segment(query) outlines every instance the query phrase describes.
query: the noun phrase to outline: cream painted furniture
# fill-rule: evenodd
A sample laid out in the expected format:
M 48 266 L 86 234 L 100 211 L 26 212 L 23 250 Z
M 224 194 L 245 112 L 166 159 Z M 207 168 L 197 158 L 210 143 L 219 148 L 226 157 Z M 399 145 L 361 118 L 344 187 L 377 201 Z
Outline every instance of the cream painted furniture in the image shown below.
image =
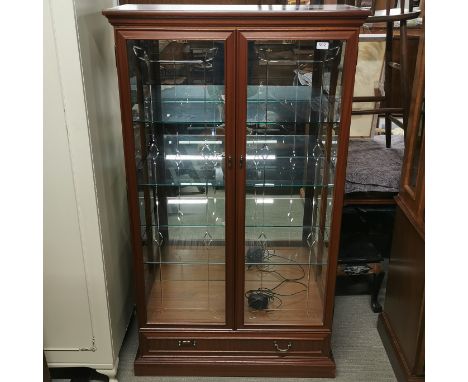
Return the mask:
M 115 5 L 112 0 L 45 0 L 44 5 L 44 286 L 44 348 L 49 367 L 89 367 L 109 376 L 111 381 L 115 381 L 119 352 L 132 311 L 131 269 L 127 206 L 116 70 L 115 68 L 112 29 L 101 15 L 101 10 Z

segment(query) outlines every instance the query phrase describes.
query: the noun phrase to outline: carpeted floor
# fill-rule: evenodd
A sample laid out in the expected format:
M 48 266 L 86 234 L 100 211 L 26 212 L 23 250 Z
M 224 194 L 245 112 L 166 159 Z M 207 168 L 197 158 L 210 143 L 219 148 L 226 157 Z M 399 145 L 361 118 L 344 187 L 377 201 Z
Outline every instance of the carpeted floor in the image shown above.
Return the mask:
M 359 295 L 355 296 L 336 296 L 335 315 L 332 342 L 332 346 L 337 367 L 337 376 L 334 381 L 339 382 L 394 382 L 396 379 L 377 331 L 376 324 L 378 315 L 372 312 L 370 308 L 368 295 Z M 272 382 L 276 380 L 280 382 L 304 382 L 312 379 L 284 378 L 280 379 L 270 378 L 258 378 L 182 377 L 135 377 L 133 373 L 133 363 L 137 349 L 137 331 L 134 319 L 128 332 L 120 353 L 120 361 L 117 379 L 121 382 L 148 382 L 152 381 L 165 382 Z M 313 379 L 314 382 L 331 381 L 330 379 Z

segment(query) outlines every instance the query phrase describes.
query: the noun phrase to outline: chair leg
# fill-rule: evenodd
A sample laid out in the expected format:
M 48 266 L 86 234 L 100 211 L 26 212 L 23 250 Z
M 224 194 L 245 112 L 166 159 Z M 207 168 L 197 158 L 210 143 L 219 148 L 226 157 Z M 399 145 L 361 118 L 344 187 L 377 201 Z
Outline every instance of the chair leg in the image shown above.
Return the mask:
M 408 119 L 409 103 L 410 103 L 409 98 L 408 73 L 408 52 L 407 23 L 405 19 L 400 22 L 400 69 L 401 91 L 402 96 L 403 116 L 403 128 L 406 138 L 406 131 Z
M 392 61 L 393 41 L 393 22 L 388 22 L 386 30 L 386 41 L 384 66 L 384 75 L 385 77 L 384 81 L 385 103 L 384 101 L 385 107 L 391 107 L 391 101 L 392 79 L 392 70 L 390 66 L 390 62 Z M 385 125 L 386 147 L 389 148 L 391 147 L 391 127 L 392 123 L 389 117 L 389 113 L 385 113 Z
M 385 275 L 384 271 L 378 273 L 373 275 L 372 291 L 371 296 L 371 306 L 372 310 L 374 313 L 378 313 L 382 312 L 382 307 L 381 305 L 378 301 L 378 297 L 381 286 Z

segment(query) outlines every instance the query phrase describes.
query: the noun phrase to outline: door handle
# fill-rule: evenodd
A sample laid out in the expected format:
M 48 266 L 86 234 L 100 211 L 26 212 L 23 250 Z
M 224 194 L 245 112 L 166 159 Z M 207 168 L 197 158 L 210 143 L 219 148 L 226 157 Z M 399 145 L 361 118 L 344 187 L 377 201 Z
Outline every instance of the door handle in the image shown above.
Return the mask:
M 230 154 L 228 157 L 228 168 L 232 168 L 232 157 Z
M 243 166 L 243 163 L 244 159 L 243 155 L 240 155 L 240 161 L 239 159 L 240 168 L 244 167 Z
M 292 344 L 290 341 L 287 345 L 287 348 L 280 348 L 277 342 L 278 341 L 274 341 L 274 345 L 277 351 L 284 353 L 289 351 L 292 346 Z

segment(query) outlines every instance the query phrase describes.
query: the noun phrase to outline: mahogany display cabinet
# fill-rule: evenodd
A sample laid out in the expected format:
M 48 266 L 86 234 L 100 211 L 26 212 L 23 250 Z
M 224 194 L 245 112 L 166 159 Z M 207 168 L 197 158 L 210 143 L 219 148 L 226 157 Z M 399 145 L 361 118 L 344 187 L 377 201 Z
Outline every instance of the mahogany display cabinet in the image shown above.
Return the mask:
M 135 375 L 184 375 L 334 377 L 335 369 L 330 343 L 337 258 L 359 27 L 370 13 L 366 10 L 347 6 L 125 5 L 103 11 L 114 27 L 130 217 L 132 233 L 139 337 L 139 348 L 135 362 Z

